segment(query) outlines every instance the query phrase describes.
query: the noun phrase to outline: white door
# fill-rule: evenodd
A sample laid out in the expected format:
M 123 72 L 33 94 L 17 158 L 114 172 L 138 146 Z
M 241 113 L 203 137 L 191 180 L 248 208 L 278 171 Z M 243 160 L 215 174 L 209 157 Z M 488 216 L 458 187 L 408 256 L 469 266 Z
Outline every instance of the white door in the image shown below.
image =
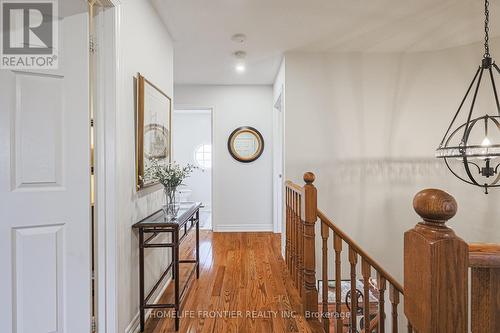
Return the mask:
M 67 8 L 71 8 L 71 15 L 60 20 L 59 70 L 33 72 L 0 70 L 0 296 L 0 332 L 31 333 L 88 333 L 90 329 L 90 279 L 89 146 L 88 71 L 88 17 L 86 11 L 86 2 L 79 0 L 60 0 Z

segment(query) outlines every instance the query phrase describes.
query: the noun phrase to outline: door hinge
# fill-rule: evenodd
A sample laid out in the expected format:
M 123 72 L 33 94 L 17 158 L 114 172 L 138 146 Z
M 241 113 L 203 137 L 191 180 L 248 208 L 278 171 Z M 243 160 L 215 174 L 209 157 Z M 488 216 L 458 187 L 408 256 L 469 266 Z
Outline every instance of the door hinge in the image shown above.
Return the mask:
M 91 34 L 89 37 L 89 51 L 91 54 L 95 54 L 97 49 L 97 44 L 94 37 Z
M 93 333 L 97 332 L 96 318 L 94 317 L 92 317 L 91 322 L 91 332 Z

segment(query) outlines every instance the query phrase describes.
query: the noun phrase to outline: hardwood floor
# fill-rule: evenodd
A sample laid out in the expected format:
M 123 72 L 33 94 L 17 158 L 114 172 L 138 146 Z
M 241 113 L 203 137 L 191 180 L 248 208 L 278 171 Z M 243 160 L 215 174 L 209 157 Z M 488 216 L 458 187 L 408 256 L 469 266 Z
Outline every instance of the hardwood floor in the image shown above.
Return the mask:
M 214 233 L 207 231 L 200 231 L 200 276 L 199 281 L 194 277 L 189 293 L 184 297 L 179 332 L 211 332 L 215 333 L 226 332 L 245 333 L 264 332 L 310 332 L 308 325 L 300 312 L 299 296 L 290 283 L 286 271 L 285 264 L 280 253 L 280 236 L 272 233 Z M 145 332 L 152 333 L 174 332 L 173 313 L 166 310 L 158 310 L 153 312 L 146 324 Z M 181 258 L 193 257 L 194 240 L 193 232 L 182 245 Z M 171 302 L 173 293 L 172 285 L 169 285 L 162 297 L 162 302 Z M 181 269 L 181 289 L 191 266 L 185 264 Z

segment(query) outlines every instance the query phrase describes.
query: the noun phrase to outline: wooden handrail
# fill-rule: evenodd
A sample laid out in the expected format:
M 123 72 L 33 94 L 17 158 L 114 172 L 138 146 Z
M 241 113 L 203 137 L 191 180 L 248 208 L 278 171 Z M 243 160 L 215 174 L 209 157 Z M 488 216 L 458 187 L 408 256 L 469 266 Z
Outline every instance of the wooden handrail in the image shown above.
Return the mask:
M 304 189 L 300 186 L 296 184 L 291 181 L 287 180 L 285 183 L 285 187 L 287 187 L 294 190 L 299 193 L 301 193 L 303 190 Z
M 500 244 L 486 243 L 469 243 L 469 267 L 495 268 L 500 268 Z
M 391 284 L 403 295 L 403 286 L 389 273 L 369 255 L 350 237 L 334 224 L 322 211 L 318 209 L 318 218 L 345 241 L 353 250 L 370 264 L 375 270 L 379 272 L 382 277 L 383 277 Z

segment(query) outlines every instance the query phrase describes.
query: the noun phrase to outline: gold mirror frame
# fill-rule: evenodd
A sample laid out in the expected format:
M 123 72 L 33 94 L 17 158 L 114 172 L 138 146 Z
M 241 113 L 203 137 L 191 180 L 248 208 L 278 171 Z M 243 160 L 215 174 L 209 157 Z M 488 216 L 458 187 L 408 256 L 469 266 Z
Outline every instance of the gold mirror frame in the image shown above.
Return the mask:
M 139 73 L 138 72 L 137 81 L 137 108 L 136 117 L 136 189 L 138 190 L 158 184 L 154 182 L 145 183 L 144 174 L 146 165 L 146 159 L 150 159 L 154 158 L 165 161 L 167 163 L 171 163 L 171 136 L 171 125 L 172 103 L 171 99 L 169 96 Z M 165 98 L 166 103 L 168 103 L 167 114 L 168 124 L 163 124 L 153 123 L 145 124 L 145 92 L 146 86 L 147 86 L 160 94 L 160 96 Z M 145 135 L 152 130 L 160 134 L 159 136 L 164 139 L 164 146 L 162 152 L 155 156 L 147 155 L 145 147 Z
M 243 126 L 234 130 L 230 135 L 228 141 L 228 149 L 232 157 L 236 160 L 243 163 L 249 163 L 254 161 L 258 159 L 262 154 L 264 150 L 264 140 L 260 132 L 256 129 L 252 127 L 247 126 Z M 244 157 L 238 154 L 234 146 L 234 142 L 237 136 L 243 133 L 248 133 L 254 136 L 258 142 L 259 146 L 256 152 L 252 155 L 248 157 Z

